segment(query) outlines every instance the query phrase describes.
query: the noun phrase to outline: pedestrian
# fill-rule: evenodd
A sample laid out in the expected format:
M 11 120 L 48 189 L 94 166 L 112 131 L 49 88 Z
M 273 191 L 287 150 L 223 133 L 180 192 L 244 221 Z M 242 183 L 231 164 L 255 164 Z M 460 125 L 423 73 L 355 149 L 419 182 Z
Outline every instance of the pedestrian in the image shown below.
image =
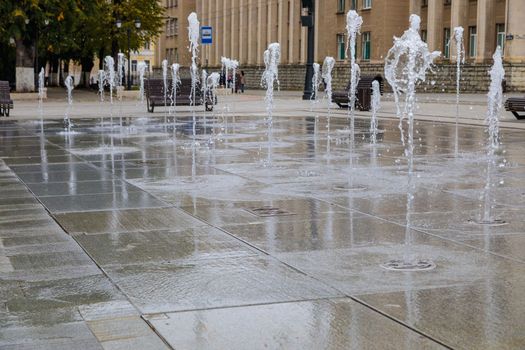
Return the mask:
M 246 81 L 245 74 L 243 70 L 241 70 L 240 79 L 240 87 L 241 93 L 244 93 L 245 85 Z

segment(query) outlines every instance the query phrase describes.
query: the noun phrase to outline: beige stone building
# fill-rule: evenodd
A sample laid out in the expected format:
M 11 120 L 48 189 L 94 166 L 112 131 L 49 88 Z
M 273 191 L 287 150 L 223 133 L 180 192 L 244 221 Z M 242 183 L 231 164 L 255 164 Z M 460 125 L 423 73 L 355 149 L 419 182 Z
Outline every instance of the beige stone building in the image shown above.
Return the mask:
M 525 3 L 521 0 L 317 0 L 316 5 L 315 60 L 320 62 L 327 56 L 332 56 L 341 62 L 346 60 L 346 41 L 345 24 L 347 11 L 355 8 L 364 20 L 357 46 L 357 57 L 360 62 L 381 63 L 392 44 L 393 35 L 400 36 L 408 26 L 408 18 L 412 12 L 422 17 L 422 37 L 427 40 L 431 49 L 442 51 L 444 60 L 455 60 L 454 49 L 449 43 L 455 26 L 463 26 L 465 31 L 465 48 L 467 59 L 477 63 L 488 62 L 498 44 L 505 47 L 505 61 L 510 62 L 525 62 L 525 56 Z M 261 65 L 264 51 L 269 43 L 276 41 L 282 45 L 282 64 L 300 64 L 306 62 L 306 29 L 300 25 L 301 0 L 196 0 L 196 10 L 202 25 L 212 25 L 214 44 L 202 48 L 202 65 L 219 66 L 221 56 L 236 58 L 243 65 Z M 506 40 L 507 34 L 512 34 L 512 40 Z M 193 1 L 179 0 L 179 4 Z
M 162 60 L 167 59 L 169 64 L 178 63 L 184 66 L 188 66 L 191 61 L 191 56 L 188 50 L 188 23 L 187 19 L 188 15 L 196 9 L 196 0 L 160 0 L 165 8 L 165 19 L 164 30 L 157 41 L 155 59 L 154 67 L 161 67 Z

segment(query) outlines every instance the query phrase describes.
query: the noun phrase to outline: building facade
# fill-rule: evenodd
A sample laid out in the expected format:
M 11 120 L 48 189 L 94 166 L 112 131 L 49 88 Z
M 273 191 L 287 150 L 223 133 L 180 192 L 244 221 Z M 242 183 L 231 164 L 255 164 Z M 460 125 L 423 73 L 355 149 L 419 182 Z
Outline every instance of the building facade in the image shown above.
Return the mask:
M 346 12 L 354 8 L 363 18 L 363 24 L 357 44 L 357 57 L 359 62 L 381 63 L 392 44 L 393 36 L 400 36 L 407 29 L 410 13 L 418 14 L 422 18 L 421 35 L 428 43 L 431 50 L 441 51 L 443 60 L 455 61 L 455 48 L 450 39 L 456 26 L 463 26 L 466 58 L 473 63 L 485 63 L 490 61 L 497 44 L 505 48 L 505 62 L 525 63 L 525 28 L 522 24 L 525 20 L 525 1 L 521 0 L 319 0 L 315 2 L 315 61 L 322 62 L 325 56 L 331 56 L 344 63 L 347 59 L 347 37 L 345 31 Z M 261 65 L 264 51 L 270 42 L 280 42 L 282 52 L 282 65 L 304 64 L 306 60 L 306 28 L 301 26 L 301 0 L 196 0 L 195 8 L 202 25 L 213 26 L 213 44 L 201 48 L 202 65 L 219 66 L 221 56 L 236 58 L 243 65 Z M 179 3 L 191 3 L 192 1 L 179 0 Z
M 196 11 L 196 0 L 160 0 L 165 8 L 164 29 L 156 44 L 155 67 L 161 67 L 161 62 L 166 58 L 169 64 L 178 63 L 184 66 L 188 66 L 191 61 L 191 55 L 188 49 L 188 23 L 187 18 L 191 12 Z

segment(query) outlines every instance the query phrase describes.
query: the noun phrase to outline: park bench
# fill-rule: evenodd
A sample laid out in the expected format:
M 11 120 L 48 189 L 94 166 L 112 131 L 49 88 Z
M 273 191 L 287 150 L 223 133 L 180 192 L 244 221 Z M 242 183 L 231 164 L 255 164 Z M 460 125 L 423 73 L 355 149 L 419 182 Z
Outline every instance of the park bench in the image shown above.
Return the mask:
M 381 75 L 374 76 L 362 76 L 360 79 L 356 88 L 356 107 L 361 111 L 369 111 L 371 108 L 372 86 L 372 82 L 375 80 L 379 81 L 381 96 L 384 92 L 384 81 Z M 333 92 L 332 97 L 332 102 L 337 104 L 341 108 L 347 108 L 349 105 L 349 100 L 350 81 L 345 90 Z
M 10 113 L 10 109 L 14 108 L 13 100 L 10 97 L 10 89 L 9 82 L 7 81 L 0 81 L 0 116 L 4 116 L 8 117 Z
M 525 119 L 525 98 L 512 97 L 507 99 L 505 103 L 505 107 L 506 111 L 509 111 L 519 120 Z
M 145 86 L 148 112 L 153 113 L 155 106 L 161 106 L 168 107 L 172 105 L 172 101 L 170 98 L 173 90 L 171 81 L 168 81 L 168 91 L 165 99 L 164 90 L 164 83 L 163 79 L 145 79 Z M 175 106 L 189 106 L 193 104 L 193 100 L 190 100 L 191 92 L 191 79 L 181 79 L 181 81 L 177 88 Z M 204 100 L 203 98 L 199 82 L 196 87 L 196 94 L 195 105 L 205 105 L 206 111 L 212 111 L 214 105 L 218 101 L 212 101 L 211 95 L 209 92 Z

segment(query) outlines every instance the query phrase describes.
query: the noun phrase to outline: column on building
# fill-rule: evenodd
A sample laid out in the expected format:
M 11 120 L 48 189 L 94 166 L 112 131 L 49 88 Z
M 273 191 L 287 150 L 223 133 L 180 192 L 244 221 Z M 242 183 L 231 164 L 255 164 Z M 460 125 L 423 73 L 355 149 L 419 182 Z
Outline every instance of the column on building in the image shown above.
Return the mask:
M 295 18 L 296 14 L 295 9 L 295 0 L 289 0 L 288 27 L 288 49 L 287 56 L 289 65 L 290 64 L 294 63 L 294 47 L 296 46 L 294 41 L 296 37 L 295 26 Z
M 211 0 L 214 4 L 214 11 L 210 14 L 215 22 L 214 37 L 214 65 L 216 66 L 220 65 L 220 54 L 223 37 L 222 39 L 222 22 L 220 19 L 222 12 L 222 8 L 221 6 L 222 0 Z
M 246 64 L 246 57 L 245 52 L 247 32 L 249 29 L 246 23 L 246 0 L 239 0 L 239 24 L 237 29 L 239 34 L 238 57 L 239 62 L 243 65 Z
M 231 38 L 230 34 L 231 28 L 231 0 L 221 0 L 223 10 L 221 18 L 221 22 L 223 22 L 223 42 L 221 56 L 226 56 L 226 57 L 230 56 Z
M 256 61 L 259 65 L 263 64 L 263 54 L 266 49 L 268 20 L 267 13 L 267 1 L 263 0 L 258 0 L 258 4 L 257 8 L 258 14 L 257 24 L 258 22 L 257 44 Z
M 227 56 L 233 59 L 238 59 L 237 49 L 239 44 L 238 39 L 239 38 L 238 33 L 239 28 L 237 23 L 238 19 L 237 7 L 239 2 L 238 0 L 229 0 L 229 12 L 230 18 L 225 18 L 225 22 L 229 22 L 230 27 L 230 31 L 229 42 L 230 40 L 229 51 L 227 52 Z
M 478 0 L 477 11 L 477 27 L 478 49 L 476 61 L 480 63 L 489 61 L 491 58 L 495 49 L 495 10 L 495 0 Z
M 421 16 L 421 14 L 422 0 L 409 0 L 409 14 L 415 14 L 419 16 Z
M 427 30 L 427 40 L 430 50 L 435 51 L 440 51 L 443 53 L 444 48 L 442 43 L 443 41 L 443 9 L 444 7 L 443 0 L 428 0 Z
M 254 65 L 256 62 L 257 38 L 258 29 L 257 6 L 257 0 L 248 0 L 248 27 L 247 50 L 247 61 L 249 65 Z
M 525 20 L 525 2 L 522 0 L 507 0 L 507 10 L 506 33 L 513 36 L 513 40 L 507 40 L 505 44 L 505 60 L 511 62 L 518 62 L 522 63 L 525 62 L 525 46 L 523 38 L 525 37 L 525 28 L 524 24 Z
M 277 30 L 277 42 L 279 42 L 281 47 L 281 63 L 287 63 L 287 58 L 286 54 L 287 50 L 287 10 L 288 12 L 287 5 L 287 0 L 278 0 L 278 22 L 279 24 Z
M 465 45 L 468 34 L 468 16 L 469 0 L 453 0 L 451 7 L 451 38 L 454 38 L 454 28 L 461 26 L 464 30 L 464 37 L 463 41 L 464 45 Z M 457 53 L 456 44 L 454 39 L 452 39 L 450 45 L 450 53 L 451 61 L 456 62 L 457 58 Z M 468 52 L 464 51 L 464 55 Z

